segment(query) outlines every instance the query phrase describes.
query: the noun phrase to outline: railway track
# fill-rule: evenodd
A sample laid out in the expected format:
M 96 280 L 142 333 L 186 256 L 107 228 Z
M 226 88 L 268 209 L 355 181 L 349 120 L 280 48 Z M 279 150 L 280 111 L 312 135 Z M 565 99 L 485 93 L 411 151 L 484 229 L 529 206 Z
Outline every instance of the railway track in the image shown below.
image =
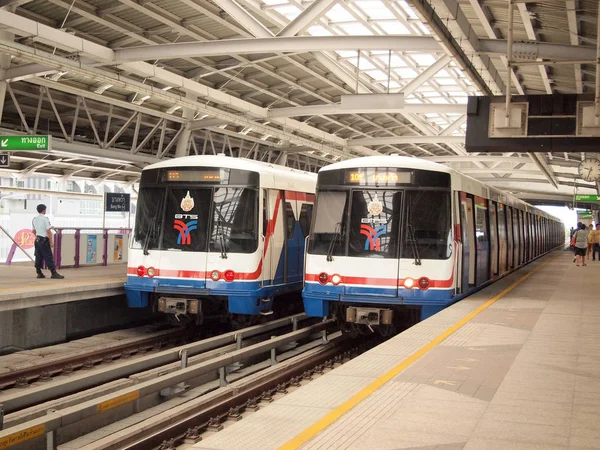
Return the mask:
M 25 389 L 13 389 L 0 394 L 0 401 L 6 413 L 4 420 L 4 430 L 0 431 L 0 448 L 8 448 L 5 443 L 20 441 L 24 436 L 33 438 L 30 448 L 39 448 L 40 443 L 32 434 L 32 428 L 39 431 L 39 424 L 44 423 L 43 428 L 49 435 L 74 422 L 99 418 L 98 426 L 87 424 L 81 428 L 88 430 L 102 425 L 107 416 L 101 413 L 132 403 L 131 396 L 135 391 L 136 400 L 145 401 L 150 399 L 144 407 L 162 402 L 166 398 L 175 397 L 198 382 L 209 383 L 219 372 L 225 380 L 225 368 L 233 370 L 241 363 L 255 364 L 257 358 L 289 348 L 293 349 L 298 343 L 320 335 L 334 326 L 331 321 L 319 322 L 300 314 L 230 333 L 227 333 L 197 342 L 143 356 L 135 360 L 127 359 L 100 366 L 90 371 L 80 370 L 65 376 L 56 377 L 48 383 L 37 383 Z M 70 432 L 65 434 L 71 440 L 79 436 Z M 49 407 L 57 410 L 51 414 L 47 414 Z M 115 384 L 125 389 L 115 390 Z
M 38 381 L 47 381 L 56 376 L 69 374 L 82 369 L 90 369 L 101 364 L 136 355 L 145 354 L 150 351 L 155 351 L 190 341 L 197 337 L 197 333 L 191 330 L 174 328 L 170 333 L 141 339 L 124 344 L 67 357 L 5 373 L 0 374 L 0 392 L 13 387 L 24 388 Z

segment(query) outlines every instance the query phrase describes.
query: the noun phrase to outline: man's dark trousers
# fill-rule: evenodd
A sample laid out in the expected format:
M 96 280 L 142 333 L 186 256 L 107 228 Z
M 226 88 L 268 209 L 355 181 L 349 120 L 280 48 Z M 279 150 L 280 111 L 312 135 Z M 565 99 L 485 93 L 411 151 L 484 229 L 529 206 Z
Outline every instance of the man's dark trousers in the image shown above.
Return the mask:
M 55 272 L 55 265 L 53 257 L 52 251 L 48 237 L 43 236 L 35 238 L 35 267 L 38 272 L 40 272 L 42 268 L 42 262 L 45 261 L 47 267 L 51 272 Z

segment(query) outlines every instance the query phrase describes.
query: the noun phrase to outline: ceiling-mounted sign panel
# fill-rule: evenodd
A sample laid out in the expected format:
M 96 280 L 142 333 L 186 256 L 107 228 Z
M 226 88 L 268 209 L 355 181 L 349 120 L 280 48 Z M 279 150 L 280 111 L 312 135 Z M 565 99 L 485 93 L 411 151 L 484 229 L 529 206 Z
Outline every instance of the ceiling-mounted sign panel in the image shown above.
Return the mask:
M 512 96 L 510 118 L 506 120 L 505 96 L 487 97 L 469 97 L 467 109 L 467 119 L 466 148 L 468 152 L 600 152 L 600 130 L 594 132 L 595 116 L 591 118 L 590 103 L 594 101 L 594 96 L 589 94 L 573 95 L 554 94 L 554 95 Z
M 0 136 L 0 151 L 25 151 L 29 150 L 42 151 L 47 151 L 51 150 L 51 136 L 45 135 L 25 135 L 21 136 Z

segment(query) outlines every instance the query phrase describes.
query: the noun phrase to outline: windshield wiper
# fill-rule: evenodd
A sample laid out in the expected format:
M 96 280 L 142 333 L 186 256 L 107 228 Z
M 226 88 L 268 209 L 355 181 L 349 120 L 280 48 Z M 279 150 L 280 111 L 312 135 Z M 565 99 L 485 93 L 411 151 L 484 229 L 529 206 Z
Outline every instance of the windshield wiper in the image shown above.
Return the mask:
M 329 262 L 333 261 L 332 254 L 335 247 L 335 245 L 338 239 L 341 238 L 341 222 L 338 222 L 334 230 L 334 234 L 332 242 L 330 244 L 327 254 L 326 260 Z
M 414 227 L 409 223 L 407 226 L 407 237 L 406 242 L 410 243 L 415 261 L 415 265 L 419 266 L 421 265 L 421 261 L 417 245 L 414 231 Z
M 143 253 L 145 256 L 149 255 L 148 250 L 151 238 L 155 236 L 155 229 L 157 220 L 159 215 L 162 215 L 162 207 L 165 196 L 161 197 L 161 198 L 157 207 L 156 214 L 153 216 L 152 221 L 144 242 L 143 249 Z
M 221 259 L 227 259 L 227 251 L 225 241 L 224 232 L 223 217 L 219 210 L 215 206 L 215 210 L 219 216 L 217 220 L 216 226 L 216 230 L 219 241 L 221 253 Z

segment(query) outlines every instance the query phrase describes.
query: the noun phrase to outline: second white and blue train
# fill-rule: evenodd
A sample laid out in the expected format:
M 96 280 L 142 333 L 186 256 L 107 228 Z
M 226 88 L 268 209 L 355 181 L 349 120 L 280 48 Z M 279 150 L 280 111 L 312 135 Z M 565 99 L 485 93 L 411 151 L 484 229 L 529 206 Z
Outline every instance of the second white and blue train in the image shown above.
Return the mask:
M 142 171 L 135 223 L 129 255 L 127 280 L 125 288 L 129 308 L 149 307 L 183 321 L 192 320 L 199 325 L 205 316 L 222 316 L 228 313 L 244 318 L 270 314 L 277 298 L 287 293 L 300 293 L 304 274 L 304 248 L 310 225 L 317 175 L 244 159 L 217 155 L 183 157 L 151 165 Z
M 425 160 L 395 156 L 374 156 L 335 163 L 321 169 L 318 175 L 316 206 L 306 261 L 305 285 L 303 295 L 306 315 L 320 317 L 335 316 L 344 327 L 358 331 L 375 327 L 384 334 L 409 323 L 429 317 L 452 303 L 540 256 L 565 242 L 564 226 L 558 219 L 512 196 L 487 186 L 448 167 Z

